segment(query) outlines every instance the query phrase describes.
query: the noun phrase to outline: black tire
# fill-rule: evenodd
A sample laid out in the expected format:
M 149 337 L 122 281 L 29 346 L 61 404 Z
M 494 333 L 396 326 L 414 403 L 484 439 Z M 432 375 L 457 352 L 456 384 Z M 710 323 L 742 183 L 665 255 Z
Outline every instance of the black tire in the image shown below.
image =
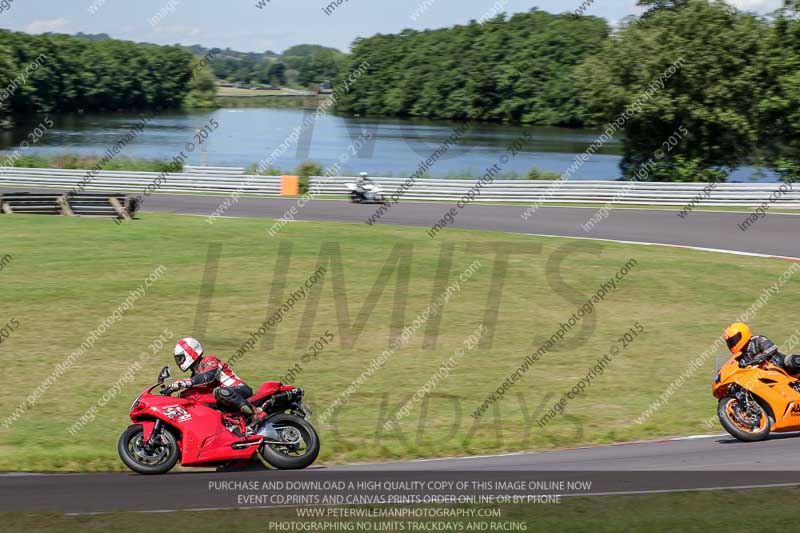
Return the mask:
M 301 455 L 289 455 L 284 451 L 280 450 L 281 446 L 266 444 L 261 447 L 259 451 L 267 462 L 274 467 L 281 470 L 293 470 L 304 469 L 314 463 L 320 451 L 320 442 L 319 437 L 314 427 L 304 419 L 296 415 L 280 413 L 268 417 L 267 421 L 279 428 L 289 426 L 299 430 L 306 448 Z
M 768 437 L 774 421 L 768 410 L 763 405 L 760 401 L 756 401 L 761 411 L 758 427 L 754 427 L 746 428 L 743 420 L 737 421 L 730 412 L 734 407 L 733 402 L 738 403 L 738 399 L 731 396 L 726 396 L 719 401 L 717 414 L 721 424 L 727 432 L 737 439 L 747 442 L 754 442 L 763 440 Z
M 136 424 L 128 427 L 121 436 L 118 443 L 118 452 L 124 464 L 136 473 L 147 475 L 165 474 L 176 465 L 180 454 L 176 439 L 170 430 L 165 427 L 162 431 L 162 444 L 158 453 L 164 452 L 163 457 L 152 463 L 142 462 L 136 455 L 136 447 L 141 448 L 144 438 L 143 425 Z

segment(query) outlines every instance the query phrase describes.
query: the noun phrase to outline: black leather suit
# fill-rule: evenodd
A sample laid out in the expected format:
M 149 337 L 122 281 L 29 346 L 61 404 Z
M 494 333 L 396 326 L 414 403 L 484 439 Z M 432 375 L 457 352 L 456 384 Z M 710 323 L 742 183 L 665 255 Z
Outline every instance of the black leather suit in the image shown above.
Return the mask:
M 768 359 L 775 365 L 780 367 L 792 374 L 800 374 L 800 355 L 785 355 L 780 353 L 777 346 L 771 340 L 764 336 L 753 336 L 743 350 L 742 355 L 739 359 L 741 367 L 756 364 Z

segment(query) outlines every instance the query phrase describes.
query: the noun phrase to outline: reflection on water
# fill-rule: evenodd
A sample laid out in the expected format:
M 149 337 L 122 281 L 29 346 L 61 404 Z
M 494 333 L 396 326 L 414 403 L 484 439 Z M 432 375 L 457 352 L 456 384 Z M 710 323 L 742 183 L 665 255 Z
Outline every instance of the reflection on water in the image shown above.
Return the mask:
M 348 153 L 349 159 L 342 173 L 353 174 L 364 171 L 377 176 L 398 176 L 410 174 L 450 136 L 457 122 L 323 116 L 299 137 L 298 141 L 276 159 L 274 166 L 287 171 L 294 169 L 300 162 L 314 159 L 327 167 Z M 248 167 L 267 157 L 289 137 L 313 111 L 298 109 L 248 108 L 244 109 L 221 109 L 209 112 L 160 112 L 120 155 L 125 157 L 170 160 L 194 140 L 194 132 L 214 117 L 221 125 L 207 141 L 209 165 Z M 498 156 L 524 132 L 530 133 L 524 150 L 504 166 L 504 172 L 527 174 L 533 166 L 545 171 L 561 173 L 596 140 L 598 131 L 485 124 L 476 124 L 431 168 L 430 176 L 443 176 L 465 172 L 478 175 L 497 162 Z M 101 155 L 140 121 L 137 114 L 94 113 L 90 114 L 48 115 L 55 124 L 44 138 L 24 153 L 47 155 L 64 154 Z M 576 179 L 619 179 L 620 144 L 614 141 L 600 149 L 574 175 Z M 7 151 L 16 149 L 33 127 L 43 119 L 43 114 L 18 121 L 15 128 L 0 132 L 0 149 Z M 364 128 L 372 133 L 374 141 L 364 145 L 354 156 L 351 146 L 361 135 Z M 738 182 L 756 179 L 754 169 L 746 167 L 733 176 Z M 189 164 L 199 164 L 201 156 L 198 149 L 188 157 Z

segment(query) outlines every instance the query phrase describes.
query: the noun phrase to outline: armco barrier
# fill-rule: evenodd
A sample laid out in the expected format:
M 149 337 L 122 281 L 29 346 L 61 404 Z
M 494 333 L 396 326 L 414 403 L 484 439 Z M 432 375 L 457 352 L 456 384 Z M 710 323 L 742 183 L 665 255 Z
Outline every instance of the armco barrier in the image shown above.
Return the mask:
M 663 183 L 611 181 L 549 181 L 499 180 L 482 186 L 473 201 L 484 202 L 531 204 L 564 203 L 603 204 L 607 203 L 676 206 L 691 204 L 695 206 L 728 206 L 757 207 L 766 201 L 775 207 L 800 208 L 800 192 L 786 183 L 787 191 L 771 202 L 781 183 L 721 183 L 712 188 L 705 183 Z M 238 171 L 215 167 L 191 167 L 191 173 L 167 174 L 156 192 L 170 193 L 245 194 L 260 196 L 280 196 L 282 189 L 281 177 L 224 173 Z M 0 168 L 0 187 L 56 188 L 67 191 L 79 185 L 89 171 L 54 169 Z M 416 181 L 402 196 L 403 201 L 458 201 L 475 187 L 476 180 L 425 179 Z M 142 194 L 161 174 L 150 172 L 103 171 L 92 177 L 85 186 L 86 191 L 122 191 Z M 348 196 L 345 183 L 355 181 L 356 177 L 312 177 L 309 184 L 312 194 L 324 196 Z M 389 195 L 399 189 L 407 178 L 373 178 Z M 208 168 L 205 173 L 199 171 Z
M 33 214 L 108 217 L 123 219 L 129 219 L 133 217 L 137 208 L 137 204 L 135 200 L 122 194 L 108 193 L 83 193 L 72 195 L 64 193 L 28 192 L 15 192 L 0 195 L 0 212 L 4 214 Z
M 733 206 L 756 207 L 769 200 L 782 185 L 789 190 L 770 205 L 781 207 L 800 207 L 800 190 L 795 190 L 789 184 L 771 183 L 721 183 L 713 187 L 705 183 L 666 183 L 611 181 L 550 181 L 498 180 L 480 187 L 479 193 L 472 201 L 502 203 L 511 202 L 525 204 L 565 203 L 602 204 L 610 203 L 619 204 L 682 206 L 691 203 L 696 206 Z M 402 194 L 402 200 L 459 201 L 474 188 L 478 180 L 424 179 L 416 182 Z M 347 190 L 344 184 L 358 179 L 353 177 L 315 178 L 310 181 L 311 190 L 320 195 L 346 195 Z M 371 178 L 383 187 L 385 194 L 389 196 L 407 182 L 407 178 Z
M 230 174 L 163 174 L 151 172 L 102 171 L 93 176 L 86 170 L 9 168 L 0 168 L 0 186 L 11 187 L 36 187 L 57 188 L 68 192 L 77 186 L 80 193 L 81 183 L 85 181 L 82 190 L 89 191 L 122 191 L 136 193 L 142 193 L 161 177 L 157 192 L 229 193 L 237 192 L 264 195 L 280 195 L 280 178 L 276 176 L 261 176 Z

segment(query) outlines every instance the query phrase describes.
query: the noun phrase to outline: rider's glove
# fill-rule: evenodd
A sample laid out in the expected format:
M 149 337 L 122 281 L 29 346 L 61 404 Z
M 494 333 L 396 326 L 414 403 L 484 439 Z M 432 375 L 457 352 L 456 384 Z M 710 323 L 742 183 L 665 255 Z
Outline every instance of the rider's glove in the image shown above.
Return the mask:
M 771 354 L 761 353 L 763 354 L 758 354 L 751 357 L 741 357 L 739 360 L 739 364 L 740 368 L 745 368 L 749 366 L 754 366 L 760 364 L 766 360 L 770 358 Z
M 177 380 L 172 383 L 170 387 L 175 390 L 179 390 L 189 388 L 192 386 L 192 380 L 188 378 L 187 379 Z

